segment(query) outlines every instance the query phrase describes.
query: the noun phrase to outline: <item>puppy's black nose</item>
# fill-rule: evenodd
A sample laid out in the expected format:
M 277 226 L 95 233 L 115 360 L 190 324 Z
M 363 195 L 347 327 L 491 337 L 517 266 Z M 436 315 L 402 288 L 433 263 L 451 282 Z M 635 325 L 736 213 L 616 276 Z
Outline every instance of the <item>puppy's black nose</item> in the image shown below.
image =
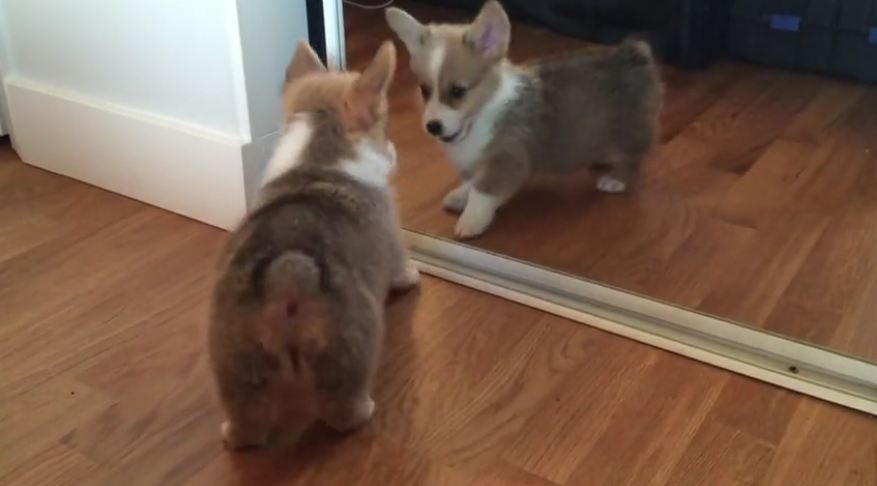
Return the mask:
M 431 120 L 426 124 L 426 128 L 429 133 L 434 136 L 440 136 L 443 131 L 443 126 L 441 122 L 437 120 Z

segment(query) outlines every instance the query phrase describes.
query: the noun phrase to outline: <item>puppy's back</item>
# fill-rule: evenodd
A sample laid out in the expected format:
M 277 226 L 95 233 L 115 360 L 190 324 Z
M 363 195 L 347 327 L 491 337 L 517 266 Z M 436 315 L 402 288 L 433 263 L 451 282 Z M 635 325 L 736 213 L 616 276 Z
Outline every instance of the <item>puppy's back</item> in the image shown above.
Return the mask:
M 657 128 L 662 96 L 662 89 L 658 69 L 648 43 L 636 40 L 629 40 L 617 46 L 596 46 L 575 52 L 543 59 L 529 65 L 534 77 L 533 89 L 536 94 L 523 103 L 521 109 L 529 119 L 532 134 L 531 157 L 542 160 L 541 168 L 547 170 L 565 170 L 580 166 L 585 159 L 597 164 L 605 160 L 612 151 L 643 155 L 651 148 Z

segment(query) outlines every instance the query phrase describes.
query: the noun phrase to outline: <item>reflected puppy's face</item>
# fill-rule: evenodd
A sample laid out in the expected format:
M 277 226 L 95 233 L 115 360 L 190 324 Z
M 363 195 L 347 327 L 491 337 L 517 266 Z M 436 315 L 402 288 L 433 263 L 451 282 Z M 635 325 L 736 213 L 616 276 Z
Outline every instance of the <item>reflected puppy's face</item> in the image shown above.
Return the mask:
M 497 1 L 489 0 L 472 23 L 459 25 L 437 24 L 424 25 L 403 10 L 396 8 L 387 8 L 386 15 L 389 24 L 406 46 L 410 54 L 411 68 L 418 80 L 424 103 L 423 125 L 427 132 L 447 143 L 456 143 L 466 138 L 473 122 L 482 108 L 497 89 L 500 81 L 499 66 L 506 55 L 510 38 L 510 22 L 505 12 Z

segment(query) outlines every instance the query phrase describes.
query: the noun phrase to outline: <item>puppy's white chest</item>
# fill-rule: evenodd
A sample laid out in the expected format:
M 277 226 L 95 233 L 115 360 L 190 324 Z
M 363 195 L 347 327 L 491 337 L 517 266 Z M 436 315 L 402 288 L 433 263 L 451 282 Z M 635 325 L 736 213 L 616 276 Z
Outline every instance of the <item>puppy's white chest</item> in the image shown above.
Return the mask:
M 453 144 L 443 144 L 446 152 L 458 172 L 466 177 L 470 177 L 484 156 L 484 152 L 488 145 L 496 136 L 497 125 L 508 107 L 519 98 L 522 81 L 518 76 L 509 72 L 502 72 L 498 89 L 477 116 L 468 134 L 463 140 Z
M 493 135 L 493 123 L 490 123 L 490 127 L 485 127 L 485 122 L 476 122 L 471 131 L 465 139 L 455 144 L 444 144 L 444 150 L 458 173 L 463 174 L 471 174 L 475 169 L 483 156 L 483 152 Z

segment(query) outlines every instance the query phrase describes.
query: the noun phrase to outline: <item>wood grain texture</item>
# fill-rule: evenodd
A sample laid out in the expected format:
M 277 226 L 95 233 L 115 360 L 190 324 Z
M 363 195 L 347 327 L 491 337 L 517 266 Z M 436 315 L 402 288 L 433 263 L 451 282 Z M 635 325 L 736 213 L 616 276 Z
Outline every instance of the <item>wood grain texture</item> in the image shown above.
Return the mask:
M 262 452 L 231 454 L 222 450 L 217 427 L 222 418 L 214 397 L 203 345 L 206 305 L 215 255 L 225 235 L 220 231 L 68 179 L 24 166 L 5 145 L 0 146 L 0 195 L 15 193 L 15 201 L 2 209 L 0 237 L 0 449 L 0 485 L 252 485 L 323 484 L 480 486 L 485 485 L 629 485 L 724 484 L 877 485 L 873 459 L 877 446 L 877 420 L 827 405 L 450 283 L 427 278 L 421 291 L 392 301 L 387 312 L 388 332 L 376 389 L 377 411 L 374 421 L 358 433 L 343 437 L 315 427 L 297 444 Z M 694 227 L 688 245 L 706 263 L 710 249 L 733 224 Z M 700 299 L 703 294 L 697 282 L 666 289 L 667 298 Z M 874 311 L 864 292 L 847 298 L 861 314 Z M 745 228 L 735 238 L 752 242 L 752 230 Z M 67 213 L 63 199 L 83 211 Z M 29 232 L 34 220 L 44 225 L 41 232 Z M 705 265 L 703 276 L 716 272 Z
M 877 342 L 872 321 L 862 315 L 863 296 L 855 305 L 851 298 L 877 269 L 877 87 L 724 61 L 702 71 L 663 70 L 667 91 L 660 142 L 633 191 L 620 196 L 596 193 L 590 174 L 533 181 L 499 213 L 492 228 L 472 245 L 696 309 L 877 361 Z M 392 136 L 400 153 L 399 192 L 404 225 L 411 230 L 451 238 L 456 217 L 442 212 L 441 199 L 457 182 L 437 143 L 423 132 L 415 86 L 403 47 L 392 98 Z M 361 67 L 382 39 L 392 37 L 380 13 L 349 9 L 347 30 L 351 64 Z M 523 60 L 582 47 L 582 42 L 523 25 L 514 25 L 511 58 Z M 399 4 L 423 20 L 461 21 L 470 14 L 402 0 Z
M 774 485 L 877 485 L 877 420 L 829 405 L 442 281 L 426 278 L 421 291 L 390 302 L 387 313 L 387 337 L 377 382 L 375 420 L 360 432 L 343 437 L 316 427 L 294 446 L 252 453 L 227 454 L 218 441 L 219 415 L 203 350 L 206 303 L 215 255 L 225 235 L 220 231 L 104 191 L 23 165 L 6 144 L 0 145 L 0 453 L 0 484 L 21 485 L 378 485 L 503 486 L 735 484 Z M 636 195 L 636 218 L 600 224 L 595 212 L 585 210 L 575 227 L 592 236 L 580 242 L 587 255 L 558 239 L 526 234 L 521 237 L 609 276 L 619 264 L 634 286 L 661 290 L 660 297 L 694 306 L 711 305 L 763 318 L 766 326 L 787 326 L 791 315 L 819 315 L 839 322 L 873 315 L 877 280 L 850 255 L 872 246 L 864 212 L 828 219 L 812 215 L 822 226 L 798 229 L 792 242 L 780 241 L 786 225 L 765 232 L 782 219 L 771 215 L 765 222 L 745 204 L 727 203 L 715 191 L 731 191 L 741 176 L 731 170 L 766 154 L 782 158 L 814 134 L 835 132 L 868 116 L 838 112 L 833 123 L 817 123 L 813 115 L 794 125 L 787 149 L 754 144 L 728 159 L 710 145 L 726 130 L 743 131 L 731 102 L 716 108 L 713 90 L 738 91 L 738 97 L 756 92 L 757 83 L 738 85 L 756 70 L 728 63 L 707 74 L 710 87 L 701 87 L 686 73 L 674 73 L 682 103 L 671 112 L 667 146 L 682 156 L 690 149 L 723 162 L 715 168 L 679 161 L 678 170 L 697 185 L 658 173 L 645 187 L 665 180 L 682 193 L 645 189 Z M 786 291 L 752 294 L 736 271 L 744 251 L 765 262 L 773 259 L 757 245 L 771 240 L 795 251 L 774 263 L 775 283 Z M 433 158 L 405 166 L 438 185 L 451 182 L 439 151 L 420 136 L 417 117 L 408 111 L 411 127 L 394 129 L 404 150 Z M 598 196 L 571 185 L 567 194 L 544 193 L 531 217 L 564 201 L 580 201 L 629 218 L 629 201 Z M 407 215 L 418 214 L 430 225 L 438 192 L 404 186 L 400 196 Z M 576 43 L 523 27 L 515 32 L 539 41 L 517 49 L 534 56 L 550 45 L 567 48 Z M 869 341 L 873 331 L 851 331 L 824 335 L 850 346 Z M 619 242 L 622 258 L 597 242 L 623 236 L 628 230 L 642 240 Z M 838 265 L 851 271 L 831 278 L 832 289 L 820 292 L 819 277 Z M 351 42 L 353 60 L 371 55 L 370 41 Z M 705 115 L 713 128 L 697 128 L 706 136 L 679 138 Z M 367 15 L 348 17 L 354 30 L 382 23 Z M 744 222 L 704 216 L 721 206 L 743 218 Z M 830 100 L 847 95 L 830 91 L 812 112 L 831 112 Z M 783 181 L 785 166 L 769 172 L 771 185 Z M 788 186 L 787 196 L 805 193 L 808 184 Z M 794 99 L 772 105 L 782 113 L 797 105 Z M 862 208 L 868 205 L 866 186 L 858 179 Z M 738 308 L 722 301 L 719 291 L 743 303 Z M 842 242 L 828 237 L 829 233 L 846 234 Z M 808 248 L 820 258 L 801 257 Z M 516 246 L 497 237 L 495 244 Z

